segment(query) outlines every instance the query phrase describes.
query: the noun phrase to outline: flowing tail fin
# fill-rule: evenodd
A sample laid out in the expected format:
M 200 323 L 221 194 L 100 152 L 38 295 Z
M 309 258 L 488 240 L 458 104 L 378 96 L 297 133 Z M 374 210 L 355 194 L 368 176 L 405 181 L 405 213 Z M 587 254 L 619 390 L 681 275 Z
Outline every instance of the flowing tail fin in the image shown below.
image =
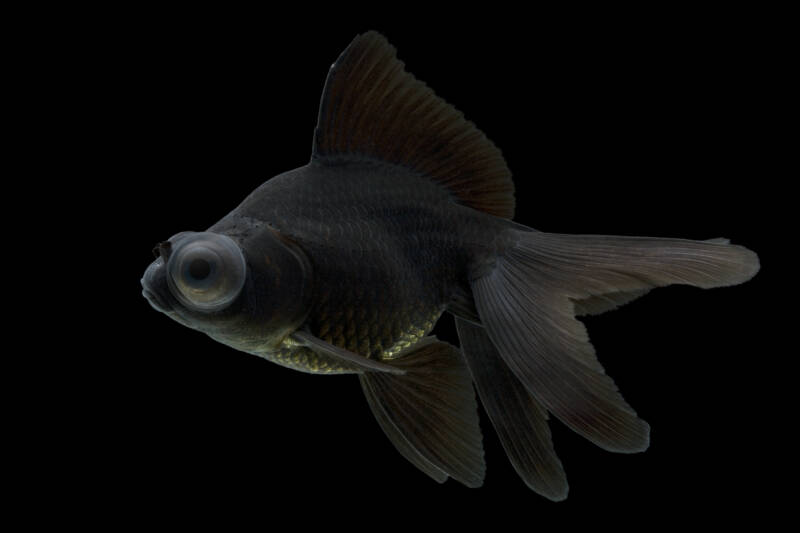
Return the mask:
M 513 466 L 519 475 L 532 490 L 554 501 L 561 501 L 567 497 L 568 485 L 563 468 L 554 450 L 547 420 L 547 413 L 523 386 L 502 360 L 484 328 L 457 317 L 456 324 L 463 355 L 466 360 L 481 401 Z
M 486 332 L 507 366 L 538 403 L 572 429 L 606 450 L 627 453 L 642 451 L 649 446 L 649 427 L 623 399 L 611 378 L 606 375 L 595 354 L 584 325 L 575 318 L 576 314 L 602 312 L 640 296 L 652 288 L 674 284 L 685 284 L 705 288 L 734 285 L 749 280 L 759 269 L 758 257 L 751 251 L 723 240 L 697 241 L 676 239 L 552 234 L 508 229 L 506 245 L 493 266 L 471 282 L 475 305 Z

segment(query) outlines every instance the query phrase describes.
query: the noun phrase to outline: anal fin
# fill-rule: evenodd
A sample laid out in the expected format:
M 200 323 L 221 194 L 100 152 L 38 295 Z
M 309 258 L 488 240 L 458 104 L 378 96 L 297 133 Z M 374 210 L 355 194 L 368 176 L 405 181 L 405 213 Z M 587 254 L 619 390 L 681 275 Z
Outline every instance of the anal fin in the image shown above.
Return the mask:
M 471 377 L 460 353 L 456 348 L 446 343 L 435 341 L 426 344 L 391 362 L 392 366 L 405 371 L 403 375 L 367 372 L 358 376 L 371 409 L 384 432 L 401 454 L 409 461 L 438 482 L 443 482 L 449 476 L 469 487 L 482 486 L 485 468 L 477 408 Z

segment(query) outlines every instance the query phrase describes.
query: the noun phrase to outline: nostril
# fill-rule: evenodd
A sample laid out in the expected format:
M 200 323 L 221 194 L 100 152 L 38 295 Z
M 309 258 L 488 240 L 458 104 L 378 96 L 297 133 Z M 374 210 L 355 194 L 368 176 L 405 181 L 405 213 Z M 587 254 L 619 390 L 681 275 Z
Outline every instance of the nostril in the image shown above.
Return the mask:
M 165 241 L 160 243 L 153 249 L 153 253 L 156 258 L 162 258 L 166 264 L 172 250 L 171 242 Z

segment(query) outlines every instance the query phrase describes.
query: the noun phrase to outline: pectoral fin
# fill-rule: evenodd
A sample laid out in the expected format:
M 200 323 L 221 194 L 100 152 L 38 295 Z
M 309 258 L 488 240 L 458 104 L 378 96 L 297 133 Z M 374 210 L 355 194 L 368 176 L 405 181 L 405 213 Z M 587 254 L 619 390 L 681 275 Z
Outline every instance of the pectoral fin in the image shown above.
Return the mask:
M 297 331 L 289 336 L 296 342 L 320 354 L 337 359 L 362 370 L 372 372 L 381 372 L 401 375 L 405 373 L 404 369 L 397 368 L 378 361 L 369 359 L 363 356 L 338 347 L 323 340 L 306 331 Z

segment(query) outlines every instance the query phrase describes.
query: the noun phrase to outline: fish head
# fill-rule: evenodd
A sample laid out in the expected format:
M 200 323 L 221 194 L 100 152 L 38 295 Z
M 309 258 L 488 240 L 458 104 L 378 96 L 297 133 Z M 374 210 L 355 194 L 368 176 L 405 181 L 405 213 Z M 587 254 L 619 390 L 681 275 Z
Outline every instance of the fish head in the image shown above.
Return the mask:
M 152 250 L 157 257 L 147 268 L 141 280 L 143 295 L 152 307 L 185 326 L 204 332 L 221 342 L 246 351 L 276 347 L 303 323 L 310 309 L 311 293 L 311 263 L 298 246 L 271 228 L 264 228 L 259 231 L 242 234 L 227 234 L 223 232 L 182 232 L 159 244 Z

